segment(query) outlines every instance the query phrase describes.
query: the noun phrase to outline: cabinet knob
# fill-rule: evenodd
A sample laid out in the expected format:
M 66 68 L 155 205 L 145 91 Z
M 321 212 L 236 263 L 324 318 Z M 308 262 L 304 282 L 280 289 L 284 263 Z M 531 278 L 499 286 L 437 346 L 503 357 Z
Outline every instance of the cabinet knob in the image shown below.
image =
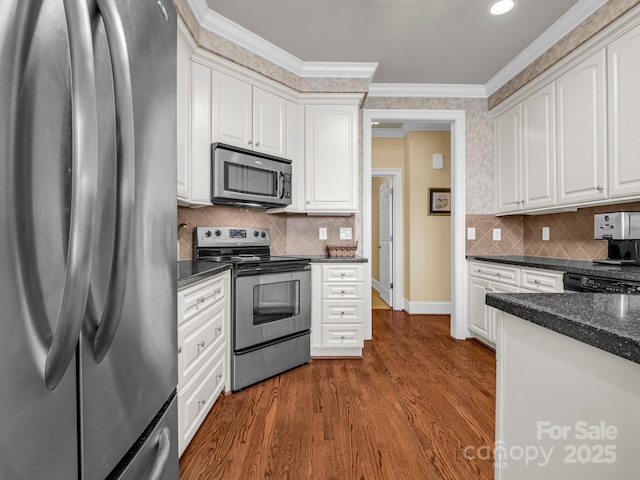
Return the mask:
M 197 298 L 197 303 L 203 303 L 205 299 L 203 295 L 202 297 Z
M 341 294 L 343 295 L 347 292 L 344 290 L 345 289 L 341 290 Z
M 260 142 L 259 141 L 255 143 L 255 146 L 260 146 Z
M 340 340 L 345 340 L 346 337 L 343 335 L 342 334 L 340 338 L 342 339 Z
M 340 312 L 343 317 L 345 315 L 345 311 L 342 311 Z
M 217 326 L 215 329 L 216 334 L 216 338 L 221 332 L 222 328 L 221 326 Z
M 597 191 L 602 191 L 603 189 L 603 187 L 599 185 L 595 185 L 597 186 L 595 187 Z
M 180 354 L 182 351 L 182 346 L 180 346 L 182 345 L 178 346 L 178 353 Z
M 203 340 L 197 343 L 198 350 L 201 350 L 205 345 L 205 341 Z
M 217 373 L 216 376 L 216 383 L 219 383 L 221 381 L 222 377 L 222 373 Z
M 253 143 L 252 140 L 248 140 L 248 144 L 251 145 Z
M 341 277 L 343 277 L 347 274 L 345 272 L 341 272 Z
M 520 199 L 519 201 L 518 199 L 515 203 L 518 205 L 522 204 L 521 203 Z
M 306 203 L 309 204 L 310 204 L 310 200 L 307 200 Z
M 198 399 L 198 408 L 200 409 L 204 406 L 206 402 L 206 398 L 205 397 L 201 397 L 203 398 Z
M 221 288 L 219 287 L 215 289 L 213 293 L 215 294 L 213 295 L 217 295 L 221 293 Z

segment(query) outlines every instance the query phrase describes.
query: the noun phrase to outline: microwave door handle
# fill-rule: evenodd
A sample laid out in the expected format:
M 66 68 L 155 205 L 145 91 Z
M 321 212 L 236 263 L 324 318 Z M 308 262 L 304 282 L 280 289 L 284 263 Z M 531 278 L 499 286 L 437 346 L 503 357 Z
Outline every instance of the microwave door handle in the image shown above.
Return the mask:
M 128 50 L 122 20 L 113 0 L 97 0 L 98 7 L 104 22 L 106 35 L 110 53 L 114 86 L 114 94 L 116 117 L 117 186 L 116 215 L 117 222 L 113 246 L 113 256 L 104 310 L 100 318 L 93 344 L 94 358 L 97 363 L 102 361 L 110 348 L 118 328 L 121 317 L 127 278 L 129 252 L 132 238 L 135 190 L 135 142 L 132 85 Z
M 64 375 L 75 351 L 83 323 L 86 304 L 89 292 L 89 284 L 92 267 L 92 244 L 97 198 L 95 192 L 98 185 L 98 143 L 97 104 L 95 88 L 95 75 L 90 17 L 86 2 L 65 1 L 64 6 L 69 37 L 72 90 L 72 178 L 71 209 L 67 258 L 63 293 L 56 330 L 46 354 L 44 370 L 44 384 L 51 390 L 55 389 Z
M 285 177 L 284 173 L 280 172 L 279 171 L 278 191 L 279 191 L 278 198 L 283 199 L 285 191 Z

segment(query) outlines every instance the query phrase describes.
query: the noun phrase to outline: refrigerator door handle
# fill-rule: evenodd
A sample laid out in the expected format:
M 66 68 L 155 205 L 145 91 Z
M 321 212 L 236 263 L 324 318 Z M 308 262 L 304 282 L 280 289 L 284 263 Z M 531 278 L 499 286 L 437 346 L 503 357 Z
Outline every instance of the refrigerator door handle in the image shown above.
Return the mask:
M 122 20 L 113 0 L 97 0 L 98 8 L 103 19 L 111 58 L 114 86 L 116 121 L 117 159 L 117 184 L 116 225 L 110 276 L 104 310 L 100 318 L 99 324 L 93 342 L 94 358 L 99 364 L 108 352 L 117 331 L 121 318 L 127 279 L 129 252 L 132 238 L 134 215 L 135 181 L 135 142 L 132 85 L 128 50 Z
M 160 480 L 166 467 L 169 458 L 171 443 L 171 434 L 168 426 L 164 426 L 159 435 L 158 442 L 158 452 L 155 461 L 148 478 L 150 480 Z
M 54 390 L 64 375 L 74 354 L 82 326 L 89 288 L 92 260 L 92 243 L 97 199 L 95 193 L 98 183 L 98 136 L 93 47 L 90 18 L 86 2 L 64 0 L 64 6 L 69 38 L 72 90 L 72 191 L 68 249 L 62 298 L 57 326 L 45 359 L 44 382 L 49 389 Z

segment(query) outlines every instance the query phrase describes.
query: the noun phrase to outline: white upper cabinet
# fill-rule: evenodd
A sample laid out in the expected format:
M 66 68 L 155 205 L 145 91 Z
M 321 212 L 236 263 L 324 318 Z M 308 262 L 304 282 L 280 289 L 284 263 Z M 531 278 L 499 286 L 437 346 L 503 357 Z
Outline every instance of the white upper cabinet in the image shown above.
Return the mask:
M 609 196 L 614 197 L 640 194 L 640 27 L 636 27 L 607 46 L 608 66 L 609 141 L 609 161 L 608 165 L 609 183 Z
M 522 110 L 521 105 L 518 104 L 497 118 L 495 123 L 496 143 L 497 205 L 498 212 L 513 212 L 521 209 L 522 194 L 521 151 L 521 132 Z
M 285 99 L 236 78 L 214 70 L 213 75 L 213 142 L 220 142 L 281 157 L 286 157 L 286 140 L 287 126 L 286 121 L 287 103 Z
M 528 209 L 546 207 L 554 205 L 556 201 L 556 143 L 555 120 L 555 84 L 551 83 L 529 97 L 522 102 L 522 179 L 523 190 L 522 205 L 523 209 Z
M 601 50 L 585 60 L 558 78 L 556 82 L 557 88 L 557 102 L 558 204 L 572 204 L 584 201 L 603 199 L 607 197 L 606 172 L 607 151 L 606 144 L 606 58 L 605 51 Z
M 184 38 L 179 34 L 177 40 L 177 193 L 178 199 L 188 200 L 190 195 L 190 180 L 191 174 L 190 155 L 190 63 L 188 47 L 186 46 Z
M 358 105 L 306 105 L 305 110 L 305 196 L 306 200 L 305 209 L 308 213 L 331 213 L 346 214 L 358 212 Z

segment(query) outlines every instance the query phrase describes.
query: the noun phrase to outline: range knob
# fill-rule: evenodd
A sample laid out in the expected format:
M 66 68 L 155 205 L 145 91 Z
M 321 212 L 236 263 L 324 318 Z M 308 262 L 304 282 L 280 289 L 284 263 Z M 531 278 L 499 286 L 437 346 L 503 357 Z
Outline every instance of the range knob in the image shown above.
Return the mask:
M 212 236 L 212 232 L 209 230 L 208 230 L 204 232 L 204 236 L 208 238 Z
M 214 232 L 216 237 L 218 237 L 223 233 L 219 230 L 217 230 Z
M 259 232 L 257 231 L 258 230 L 254 231 L 254 236 L 257 237 L 259 236 Z
M 262 238 L 265 238 L 266 236 L 266 232 L 262 232 L 261 235 Z

